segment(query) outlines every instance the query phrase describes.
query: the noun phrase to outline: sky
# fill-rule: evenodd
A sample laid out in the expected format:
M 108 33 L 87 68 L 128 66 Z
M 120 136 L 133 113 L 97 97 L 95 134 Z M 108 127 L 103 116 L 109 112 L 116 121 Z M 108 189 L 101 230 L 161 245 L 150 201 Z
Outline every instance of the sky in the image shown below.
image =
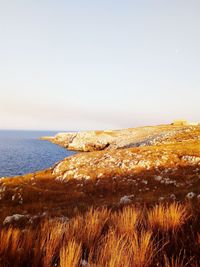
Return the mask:
M 72 1 L 64 0 L 0 0 L 0 129 L 63 130 L 114 129 L 156 124 L 169 123 L 175 119 L 185 119 L 191 121 L 200 121 L 200 0 L 130 0 L 76 0 Z

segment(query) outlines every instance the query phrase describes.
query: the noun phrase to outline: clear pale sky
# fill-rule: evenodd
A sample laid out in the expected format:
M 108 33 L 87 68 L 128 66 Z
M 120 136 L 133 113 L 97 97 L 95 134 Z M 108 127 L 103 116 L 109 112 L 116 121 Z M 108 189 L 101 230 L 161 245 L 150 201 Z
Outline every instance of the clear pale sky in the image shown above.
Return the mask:
M 112 0 L 82 0 L 77 1 L 57 0 L 0 0 L 0 129 L 30 129 L 69 130 L 115 128 L 130 127 L 171 122 L 174 119 L 187 119 L 191 121 L 200 121 L 200 0 L 148 0 L 144 1 Z

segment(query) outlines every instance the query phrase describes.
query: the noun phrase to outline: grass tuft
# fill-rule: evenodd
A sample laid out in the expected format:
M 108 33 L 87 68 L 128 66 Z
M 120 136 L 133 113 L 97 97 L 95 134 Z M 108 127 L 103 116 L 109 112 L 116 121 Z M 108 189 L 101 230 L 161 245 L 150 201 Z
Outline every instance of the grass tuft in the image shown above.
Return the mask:
M 71 240 L 67 242 L 67 244 L 62 246 L 60 250 L 60 267 L 78 267 L 81 259 L 82 252 L 82 248 L 81 244 L 78 244 L 75 240 Z
M 118 212 L 114 212 L 111 216 L 111 219 L 112 223 L 116 230 L 118 234 L 127 234 L 128 236 L 132 236 L 135 232 L 135 231 L 141 220 L 142 214 L 141 216 L 141 211 L 133 207 L 128 207 L 128 206 L 123 209 L 123 210 Z
M 170 230 L 175 231 L 179 229 L 186 222 L 189 217 L 188 209 L 186 205 L 179 204 L 175 202 L 174 203 L 166 205 L 165 204 L 161 204 L 157 205 L 148 212 L 148 222 L 151 228 L 156 229 L 158 228 L 163 231 L 168 231 Z

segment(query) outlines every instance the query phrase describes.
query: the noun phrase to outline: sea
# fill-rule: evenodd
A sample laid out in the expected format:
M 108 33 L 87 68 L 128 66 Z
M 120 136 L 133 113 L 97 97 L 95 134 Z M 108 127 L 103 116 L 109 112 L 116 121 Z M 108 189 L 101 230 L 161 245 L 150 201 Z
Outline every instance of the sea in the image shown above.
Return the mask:
M 61 160 L 74 154 L 75 152 L 70 151 L 66 149 L 60 147 L 47 141 L 39 140 L 40 137 L 45 136 L 52 136 L 59 132 L 47 131 L 16 131 L 0 130 L 0 177 L 9 177 L 26 174 L 32 172 L 45 169 L 50 167 Z

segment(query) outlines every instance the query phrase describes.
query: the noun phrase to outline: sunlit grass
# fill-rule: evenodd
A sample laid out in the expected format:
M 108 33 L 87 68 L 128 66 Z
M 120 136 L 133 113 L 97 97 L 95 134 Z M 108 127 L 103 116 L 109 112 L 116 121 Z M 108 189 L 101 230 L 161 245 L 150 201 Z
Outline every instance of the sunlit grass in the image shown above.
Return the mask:
M 161 204 L 157 205 L 150 210 L 149 209 L 148 216 L 148 222 L 150 226 L 150 227 L 155 229 L 158 228 L 164 231 L 172 230 L 174 231 L 178 229 L 186 222 L 189 217 L 188 209 L 186 205 L 179 204 L 175 202 L 174 203 L 166 205 L 165 204 Z
M 43 257 L 43 263 L 45 267 L 47 267 L 51 266 L 55 257 L 58 256 L 59 252 L 59 249 L 62 244 L 63 239 L 65 230 L 65 225 L 66 224 L 56 220 L 51 222 L 47 221 L 42 225 L 42 234 L 40 238 L 40 250 L 43 251 L 44 256 Z
M 114 212 L 111 216 L 111 220 L 113 225 L 118 233 L 119 234 L 126 234 L 130 236 L 130 235 L 132 236 L 135 232 L 137 225 L 140 223 L 142 215 L 140 210 L 135 208 L 136 207 L 124 207 L 122 211 L 116 212 Z
M 188 246 L 197 244 L 195 250 L 199 253 L 200 236 L 197 232 L 195 239 L 192 235 L 189 240 L 187 235 L 180 231 L 176 231 L 176 239 L 174 239 L 174 230 L 180 229 L 184 226 L 184 231 L 190 231 L 190 226 L 186 224 L 186 230 L 184 225 L 189 215 L 188 206 L 184 204 L 173 203 L 168 205 L 160 204 L 148 209 L 141 209 L 131 206 L 127 206 L 117 211 L 110 211 L 106 208 L 98 209 L 93 208 L 89 210 L 84 214 L 79 214 L 70 220 L 62 221 L 58 219 L 46 219 L 38 225 L 34 227 L 27 226 L 23 229 L 12 227 L 5 228 L 0 230 L 0 266 L 6 266 L 22 267 L 26 266 L 35 267 L 51 267 L 55 266 L 66 267 L 79 267 L 81 262 L 87 263 L 92 267 L 153 267 L 160 263 L 164 267 L 180 267 L 191 266 L 185 264 L 193 260 L 190 250 L 194 247 L 188 247 L 189 253 L 184 256 L 176 253 L 182 249 L 182 245 L 187 246 L 187 242 L 197 242 L 194 244 L 188 244 Z M 180 241 L 169 244 L 170 239 Z M 199 262 L 195 257 L 193 262 Z M 168 242 L 169 246 L 162 246 Z
M 13 228 L 9 227 L 11 228 L 1 230 L 0 235 L 0 254 L 2 254 L 6 252 L 9 249 L 10 254 L 13 255 L 19 247 L 20 244 L 19 244 L 21 240 L 20 239 L 22 235 L 20 230 L 18 229 Z
M 156 247 L 153 242 L 152 237 L 152 232 L 150 231 L 145 231 L 143 230 L 139 232 L 135 232 L 132 240 L 131 241 L 131 242 L 132 260 L 134 264 L 134 267 L 146 267 L 150 266 L 156 253 Z
M 110 213 L 107 209 L 97 210 L 96 210 L 92 208 L 86 214 L 83 219 L 84 219 L 84 224 L 82 230 L 83 235 L 82 236 L 82 240 L 86 247 L 89 248 L 93 246 L 95 242 L 97 242 L 102 232 L 103 228 L 108 220 L 109 218 Z
M 81 244 L 79 244 L 74 240 L 69 240 L 66 245 L 63 245 L 60 250 L 60 267 L 78 267 L 81 259 L 82 249 L 82 248 Z
M 68 240 L 69 238 L 69 240 L 74 238 L 79 242 L 83 243 L 84 247 L 88 249 L 94 246 L 94 245 L 98 240 L 100 237 L 102 233 L 102 231 L 110 216 L 110 212 L 107 208 L 101 209 L 97 209 L 91 208 L 90 210 L 83 215 L 79 215 L 74 218 L 70 221 L 66 227 L 65 235 Z
M 128 241 L 128 238 L 123 235 L 119 236 L 118 236 L 116 232 L 112 230 L 110 230 L 107 235 L 103 239 L 98 251 L 97 256 L 97 262 L 96 266 L 103 267 L 103 266 L 108 267 L 117 267 L 130 266 L 130 245 Z

